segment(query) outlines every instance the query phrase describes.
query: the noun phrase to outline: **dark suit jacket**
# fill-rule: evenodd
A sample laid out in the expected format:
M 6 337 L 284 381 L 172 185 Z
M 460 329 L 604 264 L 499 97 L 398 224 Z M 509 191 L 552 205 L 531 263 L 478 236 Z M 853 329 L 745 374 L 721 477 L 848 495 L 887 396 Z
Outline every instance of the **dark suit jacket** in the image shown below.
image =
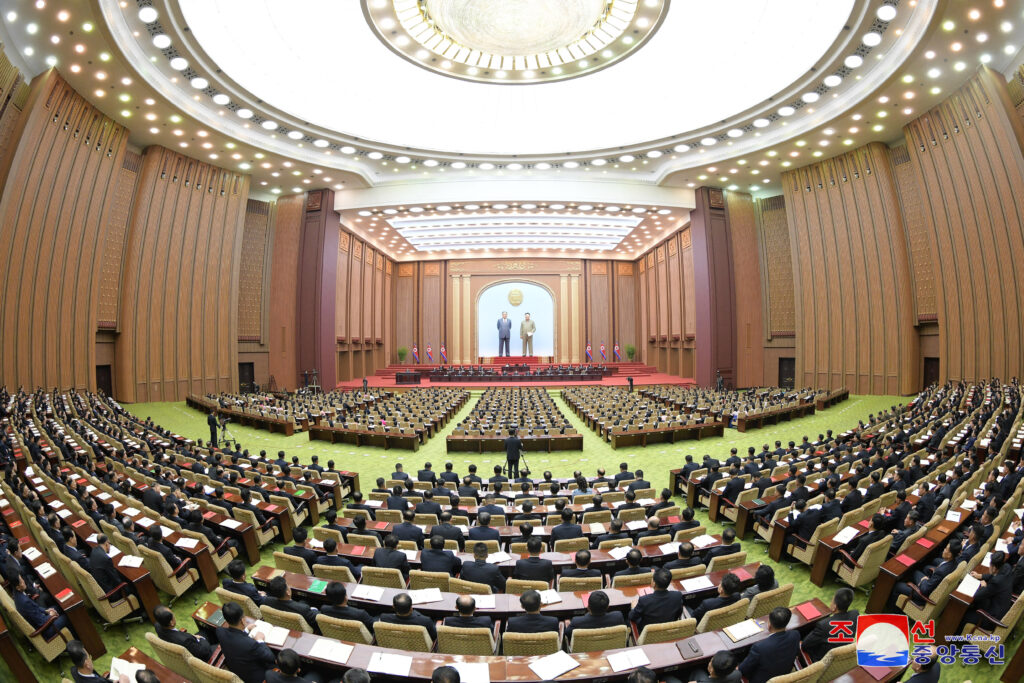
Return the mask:
M 732 554 L 741 551 L 741 544 L 737 542 L 731 544 L 718 546 L 710 549 L 703 555 L 705 563 L 710 564 L 710 561 L 715 557 Z
M 443 523 L 431 527 L 431 535 L 439 535 L 448 540 L 456 540 L 459 544 L 460 549 L 464 548 L 465 540 L 463 532 L 450 523 Z
M 739 664 L 739 670 L 749 683 L 764 683 L 771 678 L 789 673 L 793 668 L 794 661 L 799 652 L 800 644 L 800 636 L 798 631 L 784 631 L 771 634 L 768 638 L 754 644 L 746 658 Z
M 979 588 L 975 596 L 973 608 L 983 610 L 992 616 L 998 618 L 1003 617 L 1009 609 L 1013 601 L 1012 596 L 1013 583 L 1012 568 L 1009 564 L 1002 566 L 998 573 L 983 575 L 982 579 L 987 584 L 983 587 Z M 983 618 L 981 622 L 987 622 Z
M 531 633 L 535 633 L 549 631 L 557 631 L 559 622 L 557 617 L 537 614 L 526 614 L 510 617 L 507 623 L 506 632 Z
M 853 633 L 856 633 L 857 619 L 859 615 L 859 610 L 851 610 L 846 612 L 838 612 L 825 619 L 819 620 L 809 634 L 803 639 L 802 646 L 804 651 L 814 661 L 820 660 L 830 650 L 838 646 L 838 643 L 828 643 L 832 623 L 846 621 L 853 622 L 851 628 Z
M 317 563 L 320 556 L 317 552 L 311 549 L 300 546 L 296 546 L 292 545 L 283 549 L 283 553 L 304 559 L 311 570 L 313 565 Z
M 417 480 L 421 482 L 428 482 L 432 484 L 432 485 L 436 485 L 437 481 L 437 476 L 435 472 L 431 470 L 422 469 L 418 471 L 417 476 Z
M 697 619 L 698 625 L 704 614 L 712 610 L 731 605 L 740 599 L 740 593 L 734 595 L 725 597 L 717 596 L 703 600 L 693 612 L 693 618 Z
M 361 575 L 360 567 L 355 565 L 346 558 L 336 554 L 334 555 L 323 555 L 318 557 L 316 564 L 328 566 L 341 567 L 349 568 L 348 569 L 358 581 Z M 312 564 L 310 568 L 312 572 Z
M 745 483 L 742 478 L 737 477 L 732 479 L 727 483 L 720 496 L 720 499 L 724 498 L 734 504 L 735 504 L 738 495 L 743 491 Z
M 566 578 L 591 578 L 601 576 L 600 570 L 593 568 L 581 569 L 575 566 L 564 569 L 559 576 Z
M 359 621 L 369 630 L 372 636 L 373 630 L 373 618 L 364 610 L 347 605 L 343 606 L 331 605 L 323 605 L 320 609 L 320 614 L 333 618 Z
M 315 618 L 318 611 L 305 603 L 298 601 L 281 599 L 268 596 L 264 601 L 262 606 L 268 607 L 282 611 L 295 613 L 301 615 L 311 627 L 315 628 L 316 624 Z
M 404 617 L 398 615 L 394 613 L 382 613 L 378 620 L 385 623 L 397 624 L 421 626 L 425 627 L 431 640 L 436 640 L 436 634 L 435 621 L 419 613 L 413 609 L 410 614 Z
M 589 613 L 572 618 L 565 630 L 565 638 L 571 642 L 572 632 L 576 629 L 591 629 L 611 627 L 625 624 L 622 613 L 617 611 L 613 611 L 600 616 L 595 616 Z
M 260 595 L 258 590 L 253 584 L 236 582 L 228 577 L 222 580 L 222 587 L 229 591 L 247 596 L 251 599 L 258 605 L 262 604 L 264 597 Z
M 234 673 L 246 683 L 262 683 L 266 675 L 266 671 L 275 665 L 276 659 L 274 654 L 266 644 L 255 640 L 243 631 L 223 625 L 216 629 L 217 640 L 225 657 L 224 667 Z
M 428 548 L 423 550 L 420 557 L 421 567 L 422 571 L 450 573 L 453 577 L 458 574 L 462 566 L 462 560 L 451 551 Z
M 410 569 L 408 559 L 405 554 L 401 550 L 388 548 L 387 547 L 375 549 L 373 557 L 373 565 L 376 567 L 399 569 L 403 575 L 407 577 Z
M 463 564 L 461 578 L 465 580 L 490 585 L 493 592 L 497 593 L 504 592 L 506 581 L 498 566 L 484 561 L 474 560 Z
M 113 562 L 101 546 L 96 545 L 92 550 L 90 554 L 90 573 L 96 580 L 105 593 L 109 592 L 123 582 L 121 576 L 114 566 Z
M 664 568 L 668 570 L 690 568 L 704 563 L 699 556 L 695 555 L 687 559 L 677 558 L 665 564 Z
M 24 592 L 20 592 L 14 591 L 14 600 L 15 606 L 20 615 L 27 620 L 32 627 L 36 629 L 43 625 L 51 616 Z
M 213 647 L 204 637 L 195 635 L 175 629 L 171 629 L 160 626 L 156 626 L 156 633 L 158 637 L 167 642 L 174 644 L 183 646 L 192 656 L 202 660 L 208 662 L 213 653 Z
M 656 590 L 651 593 L 640 597 L 636 605 L 629 613 L 629 620 L 634 623 L 641 632 L 646 625 L 669 622 L 679 619 L 683 608 L 683 594 L 678 591 L 662 591 Z
M 627 491 L 634 491 L 640 489 L 644 489 L 651 488 L 651 485 L 649 481 L 640 479 L 642 480 L 637 480 L 627 486 Z
M 399 540 L 412 541 L 416 543 L 418 548 L 423 549 L 424 536 L 422 530 L 415 525 L 407 522 L 403 522 L 392 527 L 392 532 Z
M 553 546 L 554 542 L 560 540 L 578 538 L 584 536 L 580 525 L 572 523 L 561 523 L 551 529 L 551 541 Z
M 924 595 L 930 595 L 931 593 L 946 576 L 953 572 L 958 565 L 958 561 L 943 561 L 932 571 L 931 575 L 923 579 L 918 586 L 921 591 Z
M 613 480 L 616 485 L 621 481 L 626 480 L 630 480 L 634 479 L 634 474 L 631 472 L 625 471 L 627 472 L 620 472 L 615 475 Z
M 431 499 L 430 501 L 423 501 L 415 505 L 414 512 L 417 514 L 429 514 L 440 515 L 442 510 L 441 505 Z
M 469 541 L 485 541 L 489 540 L 500 541 L 500 533 L 497 529 L 490 527 L 482 527 L 477 526 L 469 528 Z
M 486 628 L 490 629 L 494 626 L 490 617 L 477 615 L 468 617 L 460 615 L 446 617 L 443 622 L 444 626 L 462 628 Z
M 409 503 L 404 497 L 391 495 L 387 499 L 385 506 L 386 509 L 393 510 L 399 510 L 403 511 L 409 508 Z
M 527 557 L 516 562 L 513 577 L 517 579 L 528 580 L 546 581 L 550 582 L 554 577 L 555 574 L 552 561 L 538 557 Z

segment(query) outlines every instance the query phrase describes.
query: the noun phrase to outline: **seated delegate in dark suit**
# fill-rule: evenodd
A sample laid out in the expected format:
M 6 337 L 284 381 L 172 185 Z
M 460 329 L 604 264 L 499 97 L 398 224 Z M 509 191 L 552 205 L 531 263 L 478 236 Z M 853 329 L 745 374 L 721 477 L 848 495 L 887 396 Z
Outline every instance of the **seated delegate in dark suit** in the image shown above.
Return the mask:
M 222 579 L 222 587 L 226 590 L 246 596 L 253 600 L 258 607 L 265 598 L 265 594 L 260 591 L 253 584 L 245 582 L 245 565 L 242 560 L 237 558 L 231 561 L 227 567 L 229 578 Z
M 93 660 L 80 641 L 76 640 L 72 640 L 67 645 L 67 653 L 70 657 L 72 664 L 70 668 L 72 678 L 75 683 L 118 683 L 95 672 Z
M 737 661 L 733 653 L 727 650 L 721 650 L 710 660 L 706 669 L 702 669 L 691 673 L 691 680 L 697 683 L 742 683 L 742 676 L 737 669 Z
M 318 562 L 319 554 L 315 551 L 304 546 L 308 537 L 308 530 L 304 527 L 298 526 L 293 531 L 293 535 L 294 545 L 284 548 L 283 553 L 301 558 L 307 563 L 308 568 L 312 571 L 312 566 Z
M 334 539 L 327 539 L 323 541 L 325 554 L 317 559 L 316 564 L 320 565 L 338 567 L 346 567 L 352 574 L 357 581 L 361 576 L 361 567 L 352 563 L 348 559 L 337 554 L 337 541 Z
M 769 637 L 754 644 L 746 658 L 739 664 L 739 670 L 749 683 L 765 683 L 771 678 L 789 673 L 794 668 L 794 661 L 800 650 L 800 635 L 798 631 L 787 631 L 786 628 L 791 618 L 791 610 L 785 607 L 776 607 L 769 615 Z
M 629 620 L 636 624 L 638 631 L 642 632 L 644 627 L 650 624 L 665 623 L 679 619 L 683 608 L 683 594 L 679 591 L 669 591 L 668 588 L 671 583 L 671 572 L 663 567 L 654 571 L 653 580 L 654 592 L 640 597 L 637 603 L 629 613 Z
M 577 538 L 583 537 L 582 527 L 574 522 L 575 516 L 571 510 L 567 509 L 563 509 L 561 513 L 561 523 L 551 529 L 551 542 L 553 547 L 555 542 L 561 540 Z
M 413 524 L 414 516 L 414 512 L 410 509 L 403 511 L 403 521 L 393 527 L 391 533 L 397 537 L 400 541 L 411 541 L 415 543 L 418 549 L 422 549 L 424 540 L 423 531 L 417 526 Z
M 961 543 L 957 538 L 947 544 L 942 552 L 940 564 L 933 569 L 929 575 L 917 569 L 913 574 L 909 582 L 898 582 L 893 588 L 886 610 L 891 613 L 897 613 L 896 602 L 899 595 L 907 595 L 916 605 L 922 605 L 926 602 L 918 593 L 928 597 L 943 579 L 954 571 L 958 564 L 954 558 L 961 553 Z
M 971 573 L 973 577 L 981 581 L 981 585 L 975 595 L 971 608 L 964 619 L 964 623 L 974 623 L 987 630 L 992 629 L 994 625 L 983 613 L 1001 621 L 1013 603 L 1013 578 L 1012 567 L 1006 563 L 1006 553 L 1002 551 L 992 552 L 990 563 L 991 573 L 981 574 L 975 571 Z
M 645 574 L 650 572 L 652 568 L 646 567 L 641 567 L 640 564 L 642 560 L 642 553 L 638 550 L 634 548 L 629 550 L 625 557 L 627 568 L 622 570 L 616 571 L 613 577 L 622 576 L 628 576 L 640 574 Z
M 565 630 L 565 637 L 571 643 L 572 633 L 577 629 L 590 629 L 603 628 L 624 625 L 623 613 L 616 611 L 608 612 L 609 599 L 605 591 L 595 591 L 590 594 L 587 605 L 587 613 L 581 616 L 573 617 Z
M 421 570 L 431 572 L 443 572 L 455 576 L 461 571 L 462 561 L 454 552 L 444 549 L 445 539 L 437 533 L 430 537 L 430 547 L 422 551 L 420 556 Z
M 357 621 L 361 623 L 372 633 L 373 618 L 365 610 L 349 606 L 347 602 L 347 590 L 344 584 L 339 582 L 330 582 L 325 589 L 325 597 L 326 603 L 322 605 L 319 611 L 322 615 L 333 618 Z
M 409 508 L 409 503 L 402 495 L 402 488 L 398 486 L 393 487 L 391 495 L 386 499 L 385 508 L 391 510 L 398 510 L 403 511 Z
M 400 593 L 393 598 L 393 613 L 381 613 L 379 621 L 385 623 L 420 626 L 425 628 L 431 641 L 436 640 L 436 631 L 434 620 L 419 613 L 412 608 L 412 601 L 408 593 Z
M 677 558 L 663 565 L 666 570 L 691 568 L 704 563 L 699 556 L 695 555 L 692 543 L 684 541 L 680 543 L 677 549 Z
M 438 516 L 441 514 L 442 510 L 441 505 L 433 499 L 435 495 L 432 491 L 423 491 L 423 500 L 415 505 L 413 512 L 416 514 L 430 514 Z
M 433 472 L 431 463 L 428 462 L 424 464 L 424 469 L 419 470 L 417 474 L 417 481 L 422 482 L 428 482 L 433 486 L 437 484 L 437 476 L 435 472 Z
M 488 512 L 479 512 L 477 520 L 478 526 L 470 527 L 468 537 L 470 541 L 496 541 L 500 542 L 500 532 L 496 529 L 489 527 L 491 516 Z
M 108 593 L 124 582 L 109 556 L 110 546 L 109 540 L 103 533 L 97 537 L 97 543 L 90 552 L 90 573 L 100 586 L 104 593 Z
M 312 628 L 316 629 L 316 622 L 315 618 L 318 611 L 304 602 L 293 600 L 291 590 L 283 576 L 276 576 L 267 583 L 267 596 L 263 603 L 262 607 L 269 607 L 277 610 L 299 614 Z
M 587 550 L 578 550 L 575 555 L 575 566 L 564 569 L 559 576 L 566 578 L 592 578 L 602 576 L 599 569 L 589 567 L 591 559 L 591 553 Z
M 25 593 L 26 586 L 22 576 L 16 576 L 17 583 L 14 587 L 13 600 L 15 607 L 19 614 L 29 623 L 33 630 L 37 630 L 51 619 L 55 617 L 54 621 L 43 631 L 43 636 L 48 640 L 54 638 L 59 631 L 67 627 L 69 623 L 66 615 L 60 614 L 54 608 L 46 609 L 41 607 Z
M 716 557 L 732 554 L 741 551 L 741 544 L 736 541 L 736 534 L 735 529 L 731 527 L 726 527 L 722 533 L 722 545 L 710 549 L 703 554 L 704 562 L 710 565 L 711 560 Z
M 520 604 L 526 614 L 509 617 L 506 628 L 506 632 L 526 633 L 536 633 L 550 631 L 558 631 L 559 621 L 557 617 L 540 614 L 542 603 L 539 591 L 529 590 L 520 595 Z
M 490 617 L 475 615 L 475 600 L 469 595 L 458 596 L 456 603 L 456 607 L 458 611 L 458 615 L 446 617 L 443 622 L 443 626 L 463 628 L 493 628 L 493 623 Z
M 829 650 L 837 647 L 840 643 L 830 643 L 829 638 L 833 623 L 842 622 L 852 622 L 848 627 L 848 634 L 855 635 L 859 611 L 849 609 L 855 596 L 852 589 L 843 587 L 837 590 L 832 601 L 831 608 L 832 613 L 829 617 L 819 620 L 809 634 L 803 638 L 802 645 L 803 651 L 814 661 L 820 661 Z
M 266 671 L 266 683 L 315 683 L 321 680 L 315 673 L 308 676 L 300 676 L 300 658 L 294 650 L 287 648 L 280 651 L 277 656 L 276 668 Z
M 216 634 L 224 659 L 223 667 L 234 673 L 245 683 L 262 683 L 265 679 L 267 670 L 274 666 L 276 659 L 269 647 L 263 641 L 263 633 L 258 633 L 254 639 L 244 629 L 242 608 L 236 603 L 230 602 L 222 608 L 226 623 L 216 629 Z
M 734 604 L 740 599 L 741 581 L 736 575 L 730 572 L 723 577 L 718 588 L 718 596 L 711 598 L 704 599 L 693 611 L 692 616 L 699 624 L 702 618 L 707 612 Z
M 395 568 L 400 570 L 404 577 L 408 577 L 409 569 L 410 569 L 408 559 L 404 552 L 397 549 L 398 544 L 398 540 L 393 534 L 389 534 L 384 541 L 384 547 L 376 549 L 373 556 L 373 566 L 385 568 Z
M 539 537 L 531 537 L 527 542 L 528 557 L 516 561 L 513 573 L 514 579 L 552 582 L 555 574 L 552 561 L 540 557 L 543 547 L 543 543 Z
M 623 521 L 614 517 L 609 526 L 609 532 L 604 534 L 598 535 L 594 540 L 591 547 L 595 549 L 599 548 L 601 543 L 611 540 L 617 540 L 629 538 L 629 534 L 623 530 Z
M 163 641 L 184 647 L 192 656 L 202 660 L 208 662 L 212 656 L 214 648 L 204 637 L 176 629 L 176 621 L 173 613 L 168 607 L 161 605 L 154 609 L 156 635 Z
M 446 540 L 457 540 L 460 551 L 464 548 L 465 542 L 465 537 L 462 530 L 451 524 L 452 512 L 444 511 L 439 516 L 440 524 L 431 527 L 431 535 L 439 535 Z
M 496 593 L 504 592 L 506 581 L 504 576 L 497 565 L 489 564 L 486 560 L 488 553 L 487 546 L 482 543 L 476 543 L 473 547 L 473 561 L 463 563 L 461 579 L 491 586 L 492 591 Z

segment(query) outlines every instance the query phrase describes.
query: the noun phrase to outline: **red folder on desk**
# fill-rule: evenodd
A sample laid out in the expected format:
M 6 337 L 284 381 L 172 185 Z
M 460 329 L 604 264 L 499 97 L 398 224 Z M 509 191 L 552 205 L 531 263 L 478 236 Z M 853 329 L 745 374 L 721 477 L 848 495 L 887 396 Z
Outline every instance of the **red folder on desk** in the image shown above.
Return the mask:
M 807 603 L 796 606 L 796 610 L 807 620 L 811 620 L 817 618 L 820 614 L 820 613 L 813 603 Z

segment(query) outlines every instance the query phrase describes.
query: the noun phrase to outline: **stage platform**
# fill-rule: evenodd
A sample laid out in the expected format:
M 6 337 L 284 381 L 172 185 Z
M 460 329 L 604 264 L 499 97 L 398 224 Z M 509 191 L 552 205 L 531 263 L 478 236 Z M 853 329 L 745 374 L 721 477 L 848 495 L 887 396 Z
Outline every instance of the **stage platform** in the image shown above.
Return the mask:
M 558 379 L 540 381 L 508 379 L 501 379 L 491 382 L 469 382 L 447 381 L 432 383 L 428 378 L 430 371 L 440 366 L 436 364 L 409 364 L 393 365 L 377 370 L 376 374 L 366 378 L 369 387 L 392 388 L 438 387 L 443 388 L 470 388 L 485 389 L 491 387 L 530 387 L 543 388 L 573 386 L 628 386 L 628 377 L 633 377 L 635 386 L 664 384 L 683 386 L 696 386 L 695 380 L 661 373 L 656 368 L 637 362 L 603 363 L 613 373 L 598 380 L 575 381 Z M 421 372 L 421 384 L 398 384 L 395 373 L 411 371 Z M 362 377 L 337 384 L 339 390 L 362 388 Z M 472 364 L 473 367 L 493 368 L 499 370 L 504 366 L 506 358 L 500 363 L 490 363 Z M 534 361 L 525 363 L 540 368 L 551 364 Z M 510 364 L 523 363 L 523 357 L 508 358 Z

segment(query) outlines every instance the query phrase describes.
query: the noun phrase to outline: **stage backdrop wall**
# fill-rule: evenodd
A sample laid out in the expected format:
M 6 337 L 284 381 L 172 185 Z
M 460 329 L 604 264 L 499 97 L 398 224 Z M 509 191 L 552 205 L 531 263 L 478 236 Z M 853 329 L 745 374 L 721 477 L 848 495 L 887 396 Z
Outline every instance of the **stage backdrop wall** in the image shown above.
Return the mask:
M 502 311 L 507 311 L 512 324 L 509 350 L 512 355 L 519 355 L 522 350 L 522 343 L 519 337 L 519 327 L 527 311 L 536 325 L 533 347 L 534 356 L 554 356 L 554 333 L 555 327 L 554 302 L 551 292 L 537 284 L 521 281 L 509 281 L 492 284 L 481 291 L 477 303 L 477 343 L 480 356 L 498 356 L 498 340 L 496 322 L 501 316 Z M 511 296 L 517 291 L 521 297 Z M 519 301 L 517 306 L 513 301 Z

